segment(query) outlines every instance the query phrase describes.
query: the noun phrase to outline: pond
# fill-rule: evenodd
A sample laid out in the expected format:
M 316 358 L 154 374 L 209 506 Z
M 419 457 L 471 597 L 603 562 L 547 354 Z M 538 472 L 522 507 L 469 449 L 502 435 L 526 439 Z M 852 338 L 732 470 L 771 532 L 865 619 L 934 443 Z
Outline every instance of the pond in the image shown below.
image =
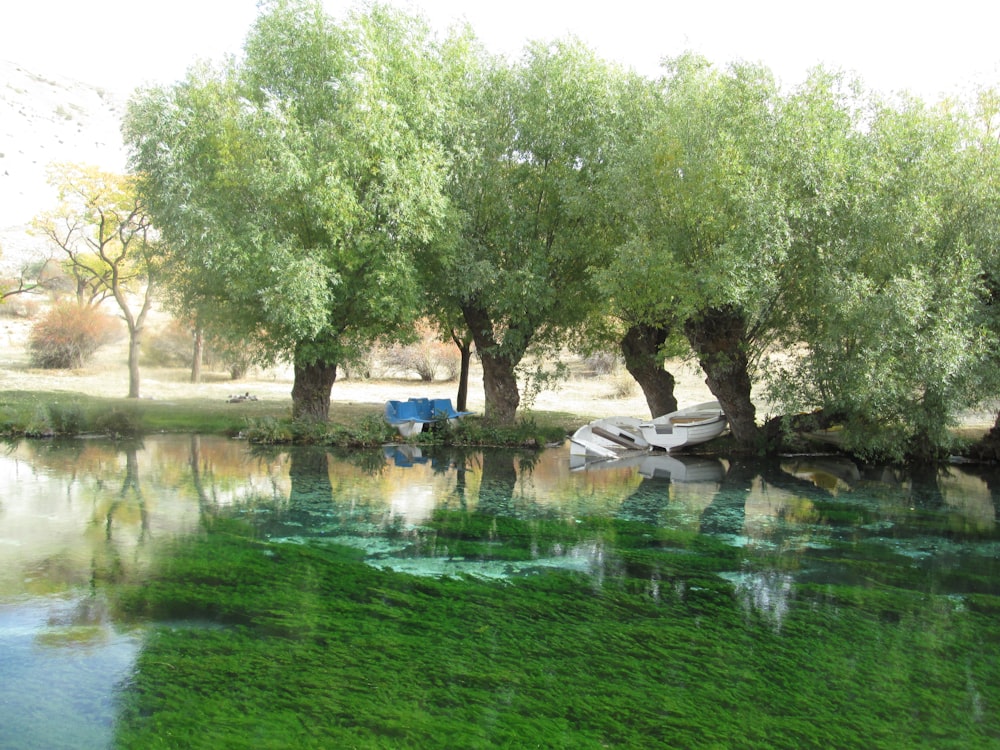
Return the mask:
M 564 747 L 971 748 L 1000 746 L 1000 474 L 995 467 L 871 467 L 830 456 L 787 457 L 765 462 L 665 455 L 609 464 L 575 465 L 565 447 L 530 453 L 387 447 L 380 451 L 337 453 L 317 448 L 255 449 L 240 441 L 192 436 L 154 436 L 133 444 L 91 440 L 11 443 L 0 460 L 0 748 L 415 748 Z

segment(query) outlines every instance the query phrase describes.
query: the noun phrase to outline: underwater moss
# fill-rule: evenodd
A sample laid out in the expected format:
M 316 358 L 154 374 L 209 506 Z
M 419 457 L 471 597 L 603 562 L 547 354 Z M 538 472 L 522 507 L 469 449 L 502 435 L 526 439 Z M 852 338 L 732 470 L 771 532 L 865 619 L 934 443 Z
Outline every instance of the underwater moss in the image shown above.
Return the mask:
M 173 545 L 149 581 L 128 591 L 119 602 L 120 611 L 149 620 L 151 632 L 130 683 L 121 693 L 116 748 L 364 748 L 623 747 L 830 748 L 988 747 L 1000 737 L 1000 667 L 994 653 L 1000 627 L 982 596 L 965 609 L 944 598 L 902 588 L 796 585 L 781 623 L 742 602 L 736 587 L 711 571 L 743 566 L 739 551 L 704 538 L 605 523 L 601 533 L 616 534 L 621 563 L 607 579 L 554 569 L 500 582 L 469 578 L 421 578 L 365 565 L 356 552 L 330 544 L 268 544 L 228 523 Z M 572 543 L 579 531 L 568 524 L 440 516 L 435 532 L 476 541 L 498 531 L 516 540 Z

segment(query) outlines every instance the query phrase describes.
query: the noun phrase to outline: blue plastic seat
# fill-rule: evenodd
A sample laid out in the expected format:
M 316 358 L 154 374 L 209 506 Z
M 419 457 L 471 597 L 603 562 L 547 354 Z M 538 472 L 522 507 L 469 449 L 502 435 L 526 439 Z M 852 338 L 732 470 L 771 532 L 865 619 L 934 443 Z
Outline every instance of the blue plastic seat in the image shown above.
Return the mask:
M 436 418 L 449 420 L 472 414 L 474 412 L 464 411 L 460 412 L 455 410 L 450 399 L 433 399 L 431 402 L 432 413 Z

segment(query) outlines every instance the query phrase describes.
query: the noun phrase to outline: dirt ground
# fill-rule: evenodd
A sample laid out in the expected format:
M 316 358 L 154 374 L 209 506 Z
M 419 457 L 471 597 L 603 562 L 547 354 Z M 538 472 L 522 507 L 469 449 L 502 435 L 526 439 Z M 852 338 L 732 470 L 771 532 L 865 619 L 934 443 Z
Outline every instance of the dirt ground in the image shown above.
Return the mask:
M 77 370 L 42 370 L 29 368 L 26 345 L 31 320 L 20 317 L 0 317 L 0 390 L 68 391 L 108 397 L 124 397 L 129 391 L 125 341 L 104 347 L 86 368 Z M 598 376 L 590 372 L 578 358 L 568 354 L 565 359 L 571 373 L 555 387 L 538 394 L 530 408 L 581 415 L 581 422 L 598 417 L 621 415 L 640 417 L 651 416 L 641 390 L 625 370 Z M 230 395 L 248 393 L 259 399 L 291 407 L 292 372 L 288 367 L 252 372 L 244 379 L 232 380 L 226 372 L 203 372 L 203 383 L 189 384 L 189 371 L 185 369 L 142 366 L 141 371 L 141 394 L 143 398 L 162 400 L 197 398 L 226 400 Z M 339 377 L 332 390 L 331 399 L 334 418 L 337 403 L 370 404 L 380 409 L 386 400 L 415 397 L 456 398 L 456 381 L 423 382 L 415 376 L 411 379 L 367 380 Z M 681 407 L 714 400 L 696 363 L 689 361 L 668 362 L 668 368 L 677 380 L 675 394 Z M 969 437 L 978 437 L 991 427 L 996 411 L 988 410 L 966 414 L 961 432 Z M 481 369 L 474 365 L 470 381 L 468 409 L 482 413 L 484 406 Z M 770 416 L 767 404 L 755 398 L 759 420 Z
M 20 317 L 0 317 L 0 390 L 26 390 L 79 392 L 97 396 L 122 397 L 129 391 L 125 342 L 104 346 L 86 368 L 75 370 L 42 370 L 29 368 L 26 345 L 31 320 Z M 556 387 L 537 394 L 532 409 L 574 413 L 586 417 L 621 415 L 650 416 L 642 391 L 623 368 L 619 372 L 598 376 L 588 372 L 584 364 L 571 354 L 566 356 L 571 374 Z M 259 399 L 291 405 L 292 372 L 288 367 L 253 372 L 243 379 L 231 380 L 226 372 L 203 372 L 203 383 L 189 384 L 189 371 L 185 369 L 142 366 L 141 371 L 141 394 L 143 398 L 166 400 L 189 398 L 227 399 L 229 395 L 248 392 Z M 338 402 L 381 405 L 387 400 L 422 396 L 456 398 L 457 382 L 437 381 L 425 383 L 414 375 L 413 379 L 365 380 L 339 377 L 333 388 L 331 396 L 334 411 Z M 670 366 L 677 380 L 676 394 L 681 407 L 713 399 L 695 364 L 678 362 Z M 474 365 L 470 381 L 468 409 L 482 413 L 484 405 L 481 369 Z

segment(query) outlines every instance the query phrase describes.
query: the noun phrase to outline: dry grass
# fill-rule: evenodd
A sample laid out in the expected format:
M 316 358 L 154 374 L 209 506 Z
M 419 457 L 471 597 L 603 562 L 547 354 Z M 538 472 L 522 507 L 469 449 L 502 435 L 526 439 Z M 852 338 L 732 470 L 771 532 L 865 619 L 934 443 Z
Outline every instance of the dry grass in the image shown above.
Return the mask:
M 125 342 L 104 347 L 86 367 L 74 370 L 43 370 L 30 368 L 25 344 L 30 323 L 27 318 L 7 317 L 0 320 L 0 391 L 68 392 L 103 398 L 121 398 L 129 392 Z M 180 368 L 142 366 L 141 394 L 143 398 L 164 402 L 203 402 L 209 405 L 221 404 L 251 416 L 259 413 L 280 416 L 290 413 L 292 374 L 288 367 L 252 372 L 245 378 L 233 381 L 225 372 L 203 372 L 202 383 L 190 384 L 188 370 Z M 532 410 L 573 415 L 581 419 L 624 414 L 638 416 L 648 416 L 648 408 L 639 388 L 622 388 L 620 372 L 595 376 L 568 354 L 571 364 L 569 377 L 553 389 L 540 392 L 531 406 Z M 456 398 L 457 383 L 453 381 L 423 382 L 415 376 L 411 379 L 364 380 L 339 378 L 333 387 L 331 415 L 336 419 L 338 414 L 370 410 L 381 411 L 386 400 L 414 397 Z M 677 397 L 682 405 L 709 400 L 711 396 L 700 375 L 690 365 L 678 363 L 673 371 L 678 377 Z M 484 407 L 481 371 L 474 367 L 471 377 L 468 408 L 481 413 Z M 230 395 L 249 392 L 258 400 L 235 404 L 226 404 Z
M 166 407 L 173 403 L 226 412 L 239 410 L 241 416 L 288 416 L 291 410 L 292 373 L 289 367 L 252 372 L 245 378 L 233 381 L 227 372 L 204 372 L 201 384 L 191 384 L 186 368 L 142 367 L 142 397 L 160 402 Z M 0 318 L 0 391 L 66 392 L 111 399 L 124 397 L 128 391 L 125 342 L 103 348 L 86 368 L 75 370 L 41 370 L 29 368 L 25 344 L 30 321 L 22 317 Z M 623 370 L 597 376 L 573 356 L 567 355 L 570 375 L 555 388 L 539 393 L 530 409 L 565 416 L 570 423 L 613 415 L 649 416 L 649 411 L 640 388 L 623 388 Z M 362 380 L 341 378 L 335 383 L 331 396 L 331 418 L 345 422 L 371 412 L 381 412 L 385 400 L 415 397 L 456 398 L 457 382 L 424 382 L 415 376 L 411 379 Z M 675 393 L 681 407 L 713 399 L 699 370 L 690 362 L 667 363 L 677 382 Z M 983 434 L 991 425 L 996 412 L 969 413 L 960 431 L 963 437 L 974 438 Z M 474 367 L 471 378 L 468 409 L 482 413 L 484 406 L 481 369 Z M 258 400 L 228 405 L 229 395 L 249 392 Z M 766 407 L 758 405 L 759 415 L 764 418 Z

